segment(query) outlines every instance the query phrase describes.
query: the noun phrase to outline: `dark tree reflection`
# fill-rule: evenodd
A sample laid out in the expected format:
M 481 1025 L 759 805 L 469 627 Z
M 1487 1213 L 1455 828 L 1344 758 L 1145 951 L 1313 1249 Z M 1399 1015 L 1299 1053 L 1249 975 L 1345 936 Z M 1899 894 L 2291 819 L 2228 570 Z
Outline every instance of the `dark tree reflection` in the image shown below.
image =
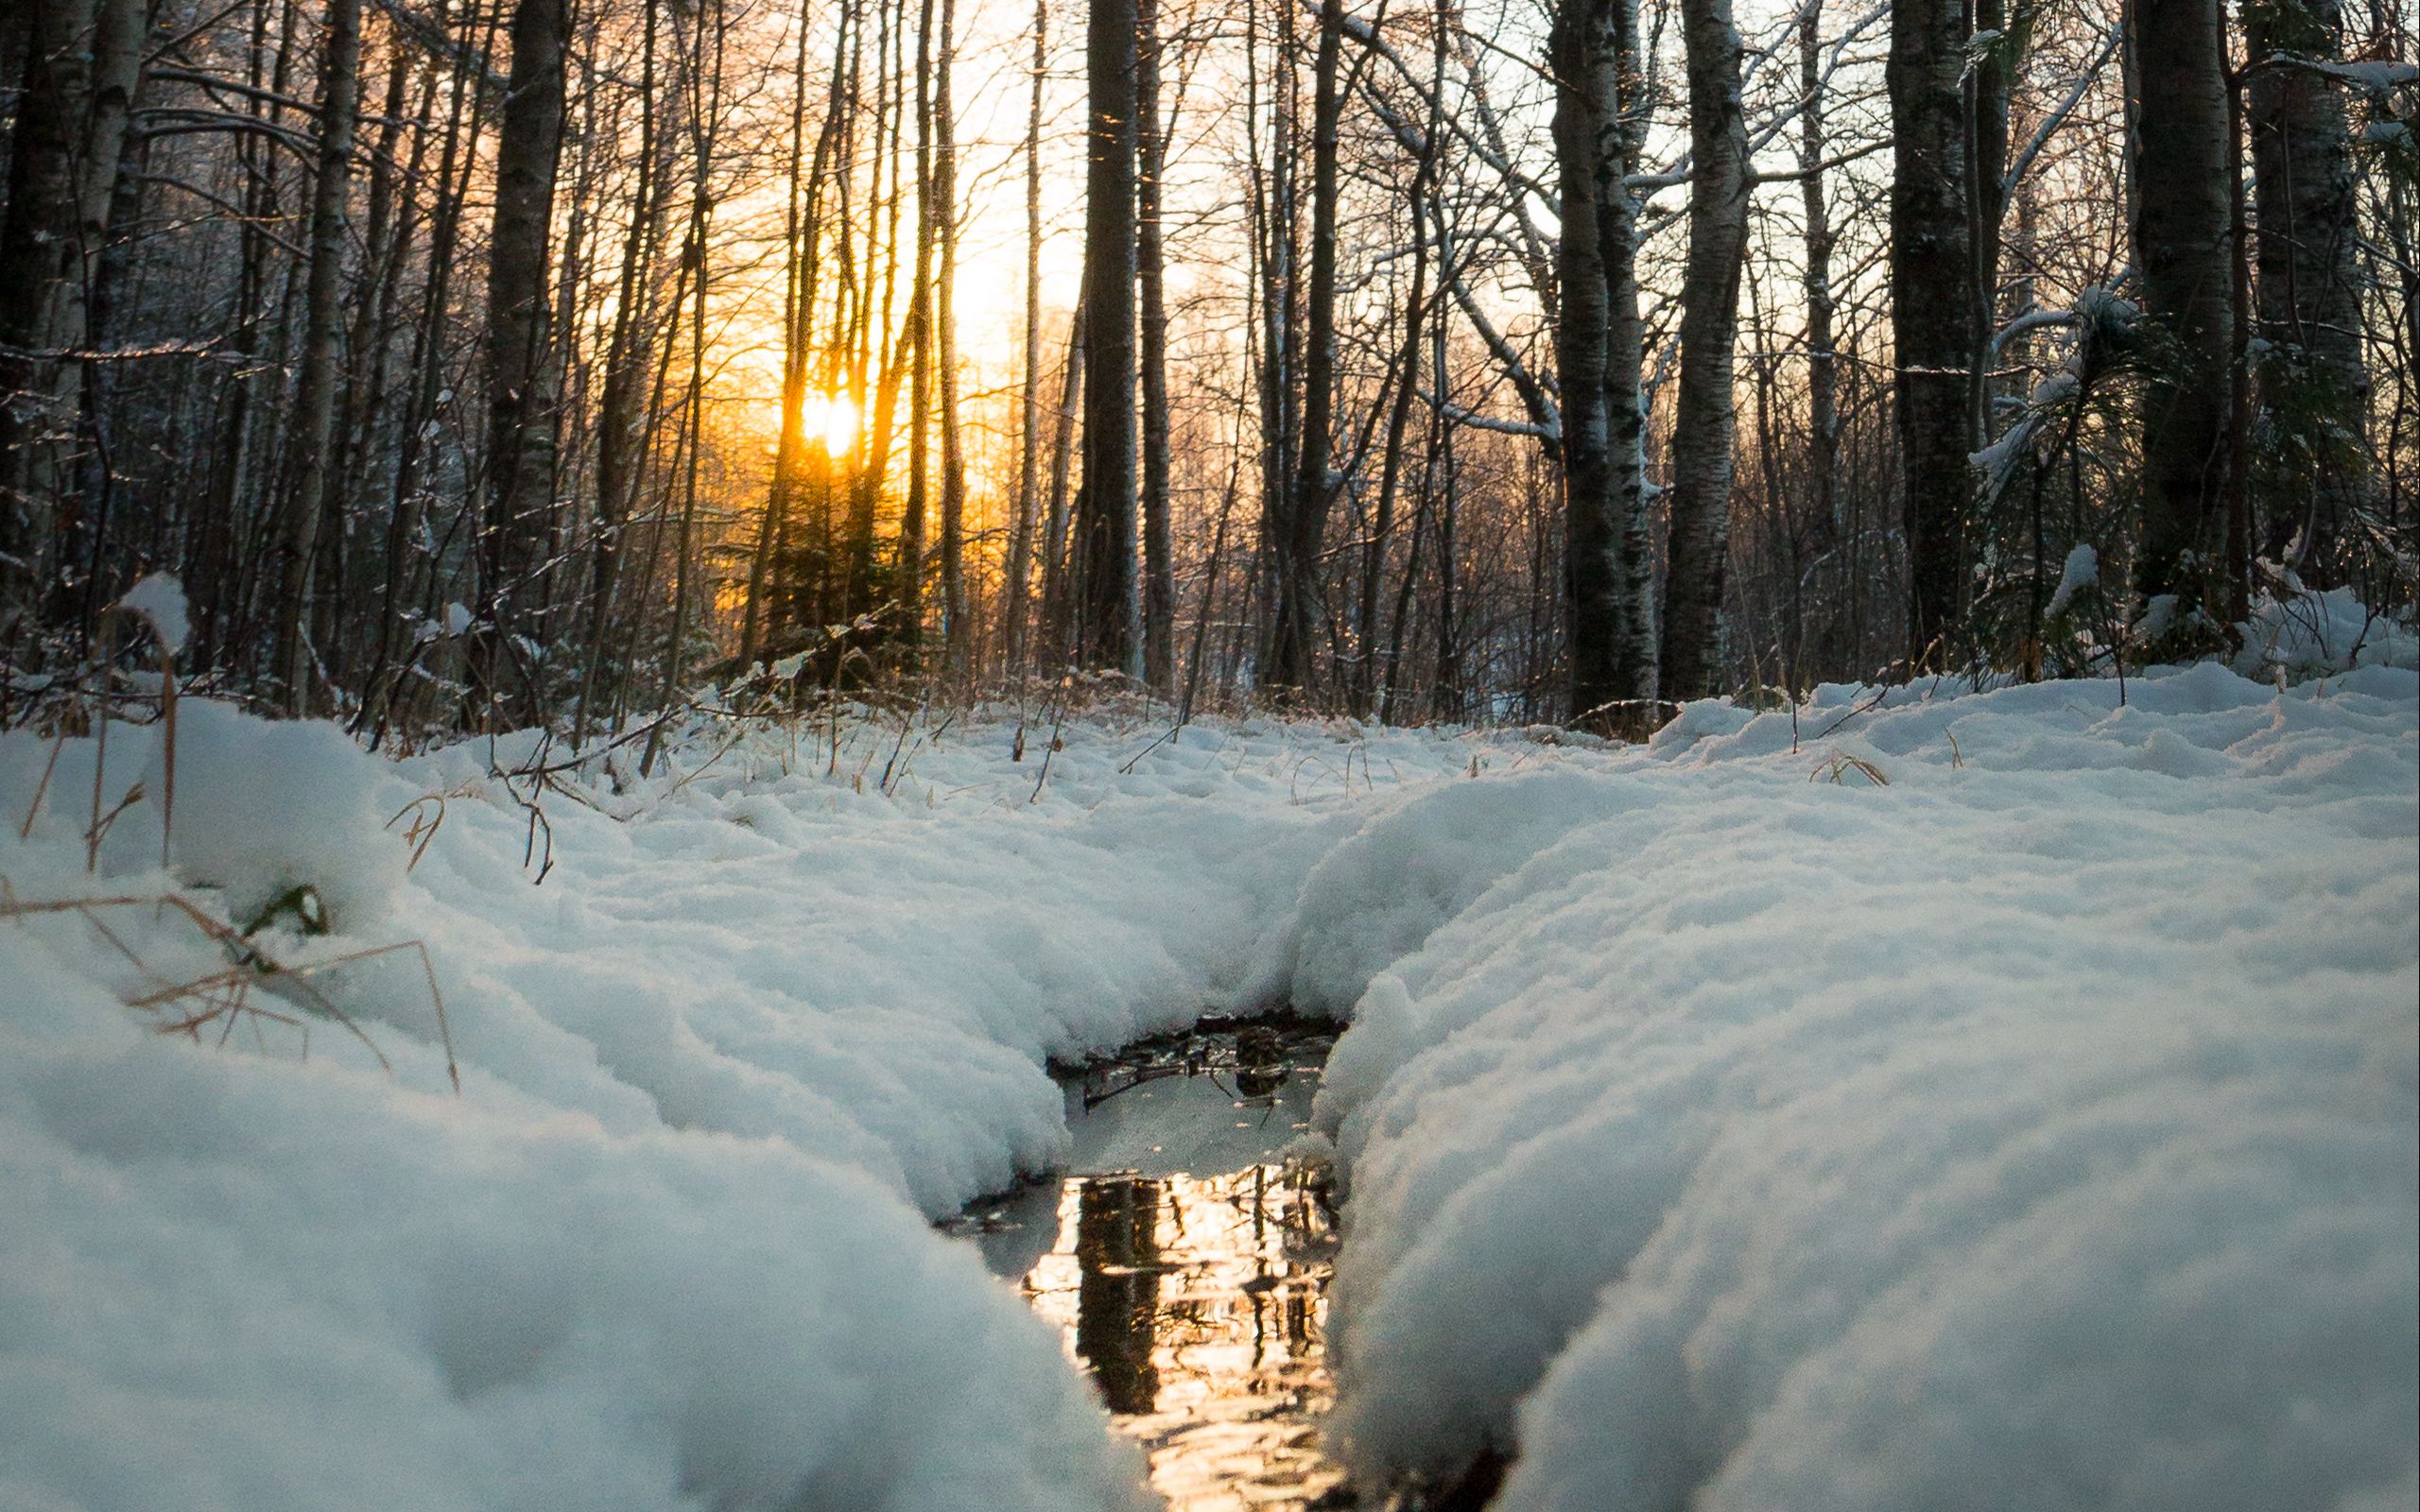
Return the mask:
M 1076 1330 L 1076 1352 L 1091 1368 L 1112 1412 L 1139 1415 L 1152 1411 L 1161 1383 L 1153 1361 L 1161 1275 L 1157 1228 L 1166 1195 L 1159 1181 L 1115 1176 L 1085 1179 L 1080 1192 L 1076 1255 L 1080 1272 Z

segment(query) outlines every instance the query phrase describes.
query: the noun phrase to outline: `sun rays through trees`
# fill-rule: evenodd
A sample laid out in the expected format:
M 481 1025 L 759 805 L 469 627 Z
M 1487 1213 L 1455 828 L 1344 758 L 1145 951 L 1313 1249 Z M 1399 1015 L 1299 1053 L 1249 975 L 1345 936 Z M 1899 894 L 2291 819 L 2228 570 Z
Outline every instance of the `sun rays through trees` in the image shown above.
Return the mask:
M 285 711 L 335 713 L 372 739 L 550 722 L 586 736 L 762 667 L 971 688 L 1078 667 L 1132 675 L 1168 699 L 1262 697 L 1399 720 L 1555 720 L 1637 730 L 1679 696 L 1788 689 L 1910 668 L 2040 675 L 2221 643 L 2256 597 L 2343 585 L 2383 609 L 2411 601 L 2420 356 L 2412 23 L 2394 9 L 2303 0 L 1725 5 L 1670 0 L 1040 0 L 1028 9 L 937 0 L 239 0 L 234 6 L 35 0 L 0 22 L 8 166 L 0 232 L 0 640 L 22 682 L 82 662 L 104 607 L 145 572 L 176 574 L 196 602 L 194 671 Z M 2065 568 L 2090 550 L 2096 617 L 2079 620 Z

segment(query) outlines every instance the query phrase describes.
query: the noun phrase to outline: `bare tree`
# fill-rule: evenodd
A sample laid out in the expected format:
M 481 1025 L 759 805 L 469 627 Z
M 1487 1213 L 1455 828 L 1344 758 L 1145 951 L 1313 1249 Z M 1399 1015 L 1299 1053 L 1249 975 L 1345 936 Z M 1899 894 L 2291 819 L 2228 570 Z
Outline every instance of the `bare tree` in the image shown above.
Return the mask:
M 1971 381 L 1973 309 L 1967 140 L 1962 85 L 1967 30 L 1962 0 L 1893 0 L 1891 54 L 1887 73 L 1894 152 L 1889 231 L 1896 429 L 1901 456 L 1901 490 L 1910 582 L 1908 652 L 1911 665 L 1938 664 L 1962 600 L 1962 528 L 1973 491 Z
M 9 156 L 9 197 L 0 223 L 0 636 L 9 635 L 35 608 L 55 510 L 65 480 L 64 452 L 79 417 L 87 293 L 105 243 L 130 109 L 141 71 L 145 7 L 137 0 L 35 0 L 26 18 L 25 71 Z
M 1078 563 L 1074 623 L 1076 661 L 1081 665 L 1139 674 L 1135 546 L 1137 480 L 1136 356 L 1136 194 L 1137 31 L 1134 0 L 1091 0 L 1087 43 L 1090 107 L 1084 295 L 1083 476 L 1076 506 L 1074 551 Z
M 489 405 L 488 486 L 477 547 L 487 617 L 474 646 L 472 672 L 490 718 L 517 724 L 519 712 L 536 706 L 532 689 L 516 698 L 505 682 L 516 641 L 530 641 L 525 603 L 542 565 L 543 523 L 551 509 L 555 469 L 553 376 L 549 370 L 548 253 L 565 95 L 566 0 L 517 0 L 511 30 L 512 58 L 496 166 L 496 201 L 492 232 L 486 352 Z
M 1171 445 L 1168 388 L 1163 192 L 1168 148 L 1163 122 L 1159 0 L 1138 0 L 1138 203 L 1137 246 L 1141 413 L 1142 655 L 1145 679 L 1162 693 L 1173 686 L 1175 593 L 1170 497 Z
M 1740 94 L 1740 41 L 1733 23 L 1730 0 L 1683 0 L 1691 135 L 1689 243 L 1682 299 L 1682 370 L 1673 438 L 1668 564 L 1660 669 L 1664 696 L 1678 700 L 1713 693 L 1720 672 L 1720 617 L 1729 541 L 1734 463 L 1734 362 L 1742 256 L 1746 246 L 1749 199 L 1748 136 Z
M 337 372 L 347 201 L 358 97 L 358 69 L 361 45 L 359 0 L 330 0 L 326 17 L 318 158 L 312 204 L 302 354 L 295 399 L 296 477 L 283 506 L 277 558 L 279 568 L 274 673 L 288 713 L 304 713 L 311 689 L 311 655 L 306 641 L 307 610 L 316 540 L 333 476 L 331 458 Z
M 1626 181 L 1637 156 L 1636 126 L 1642 121 L 1635 7 L 1627 0 L 1564 0 L 1549 44 L 1556 84 L 1554 134 L 1559 164 L 1563 231 L 1559 245 L 1560 300 L 1556 336 L 1561 404 L 1573 718 L 1633 729 L 1659 694 L 1658 661 L 1645 511 L 1640 378 L 1642 352 L 1636 277 L 1637 207 Z
M 2133 238 L 2144 293 L 2144 311 L 2156 339 L 2142 411 L 2143 524 L 2136 582 L 2146 595 L 2173 597 L 2180 612 L 2198 611 L 2221 567 L 2232 362 L 2231 185 L 2234 176 L 2221 15 L 2216 0 L 2133 0 L 2131 43 L 2138 60 L 2139 99 L 2133 129 L 2136 189 Z
M 1003 597 L 1005 666 L 1014 674 L 1027 659 L 1033 535 L 1039 507 L 1042 341 L 1041 274 L 1043 236 L 1042 201 L 1042 134 L 1047 60 L 1048 0 L 1036 0 L 1034 9 L 1025 171 L 1026 262 L 1021 404 L 1019 481 L 1006 568 Z
M 2363 348 L 2356 185 L 2349 128 L 2339 83 L 2319 70 L 2280 60 L 2280 55 L 2326 63 L 2342 56 L 2344 26 L 2341 0 L 2249 0 L 2242 8 L 2249 68 L 2247 112 L 2255 170 L 2258 331 L 2266 352 L 2257 369 L 2268 442 L 2261 450 L 2262 491 L 2273 520 L 2264 550 L 2318 586 L 2332 586 L 2345 577 L 2341 540 L 2365 498 L 2366 460 L 2361 441 L 2371 389 Z

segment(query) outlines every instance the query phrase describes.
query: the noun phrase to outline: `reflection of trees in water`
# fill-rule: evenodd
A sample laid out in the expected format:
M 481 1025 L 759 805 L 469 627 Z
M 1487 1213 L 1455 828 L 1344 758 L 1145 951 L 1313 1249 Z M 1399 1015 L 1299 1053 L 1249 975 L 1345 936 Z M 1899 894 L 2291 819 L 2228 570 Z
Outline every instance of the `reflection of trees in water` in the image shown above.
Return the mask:
M 1080 1268 L 1076 1345 L 1078 1355 L 1091 1366 L 1112 1412 L 1138 1414 L 1152 1410 L 1160 1384 L 1153 1360 L 1160 1280 L 1157 1224 L 1165 1199 L 1161 1182 L 1130 1177 L 1086 1179 L 1080 1192 L 1076 1255 Z
M 1322 1193 L 1270 1164 L 1222 1175 L 1142 1177 L 1132 1174 L 1075 1178 L 1056 1253 L 1076 1263 L 1072 1287 L 1063 1261 L 1033 1274 L 1036 1292 L 1070 1300 L 1075 1348 L 1113 1413 L 1149 1446 L 1154 1484 L 1176 1512 L 1240 1504 L 1300 1508 L 1340 1485 L 1341 1473 L 1322 1452 L 1314 1418 L 1328 1398 L 1322 1357 L 1323 1300 L 1335 1225 Z

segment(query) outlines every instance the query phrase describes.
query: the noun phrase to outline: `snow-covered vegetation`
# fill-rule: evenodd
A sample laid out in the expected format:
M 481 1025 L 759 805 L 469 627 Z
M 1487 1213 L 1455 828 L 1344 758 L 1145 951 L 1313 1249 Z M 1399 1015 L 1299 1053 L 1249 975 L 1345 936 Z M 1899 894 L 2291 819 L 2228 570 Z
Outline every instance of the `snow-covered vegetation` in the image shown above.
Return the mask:
M 380 762 L 332 730 L 182 701 L 167 833 L 164 725 L 112 724 L 107 742 L 0 737 L 0 1503 L 24 1508 L 1096 1508 L 1139 1503 L 1136 1469 L 1046 1328 L 928 1220 L 1059 1160 L 1066 1138 L 1046 1064 L 1226 1009 L 1288 1001 L 1351 1017 L 1320 1106 L 1347 1176 L 1338 1436 L 1365 1475 L 1450 1469 L 1485 1446 L 1512 1454 L 1508 1506 L 2408 1506 L 2414 1497 L 2416 998 L 2420 998 L 2420 679 L 2401 640 L 2354 672 L 2298 683 L 2215 666 L 1977 692 L 1827 688 L 1795 711 L 1693 704 L 1651 746 L 1266 720 L 1168 728 L 1142 712 L 855 712 L 832 725 L 693 725 L 650 777 L 524 736 Z

